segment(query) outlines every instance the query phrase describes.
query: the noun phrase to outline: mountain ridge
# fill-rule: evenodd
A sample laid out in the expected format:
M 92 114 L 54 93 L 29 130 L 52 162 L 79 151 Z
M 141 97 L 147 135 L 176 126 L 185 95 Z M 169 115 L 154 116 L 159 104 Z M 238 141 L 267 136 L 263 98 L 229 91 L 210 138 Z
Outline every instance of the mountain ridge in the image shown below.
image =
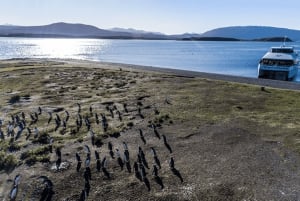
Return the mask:
M 300 30 L 291 29 L 268 26 L 232 26 L 228 27 L 224 27 L 213 29 L 203 33 L 200 37 L 218 37 L 235 38 L 243 40 L 254 40 L 263 38 L 284 37 L 286 36 L 295 41 L 299 41 L 300 39 Z
M 52 37 L 87 38 L 99 38 L 122 39 L 145 39 L 168 40 L 180 40 L 194 38 L 209 38 L 213 40 L 215 38 L 227 40 L 227 38 L 241 40 L 258 40 L 264 38 L 284 37 L 286 36 L 294 41 L 300 41 L 300 30 L 291 29 L 267 26 L 239 26 L 221 27 L 207 31 L 201 34 L 193 33 L 186 33 L 174 35 L 168 35 L 158 32 L 150 32 L 142 30 L 138 30 L 131 28 L 126 29 L 122 28 L 105 29 L 101 29 L 95 26 L 78 23 L 57 22 L 48 25 L 30 26 L 8 25 L 0 25 L 0 36 L 5 37 Z

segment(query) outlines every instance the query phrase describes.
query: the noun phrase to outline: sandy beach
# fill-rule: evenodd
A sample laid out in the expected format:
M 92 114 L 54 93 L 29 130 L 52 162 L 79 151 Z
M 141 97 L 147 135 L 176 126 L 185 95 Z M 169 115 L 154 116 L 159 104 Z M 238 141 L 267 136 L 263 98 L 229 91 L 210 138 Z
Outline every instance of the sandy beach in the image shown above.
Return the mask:
M 20 59 L 0 61 L 0 115 L 2 136 L 0 140 L 0 200 L 9 200 L 9 193 L 17 186 L 17 200 L 80 200 L 85 195 L 88 200 L 300 200 L 300 124 L 300 101 L 299 83 L 249 78 L 131 65 L 72 60 Z M 18 175 L 22 176 L 18 184 L 14 184 L 14 179 Z M 80 158 L 81 167 L 77 169 L 79 163 L 76 157 L 76 152 Z M 174 158 L 174 166 L 170 161 Z

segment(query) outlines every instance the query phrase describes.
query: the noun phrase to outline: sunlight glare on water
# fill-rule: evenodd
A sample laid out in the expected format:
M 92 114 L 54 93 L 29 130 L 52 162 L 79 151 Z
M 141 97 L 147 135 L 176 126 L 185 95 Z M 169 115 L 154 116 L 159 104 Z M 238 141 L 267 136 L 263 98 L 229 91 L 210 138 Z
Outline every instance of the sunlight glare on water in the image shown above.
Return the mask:
M 34 57 L 46 58 L 77 59 L 87 59 L 95 52 L 101 53 L 104 49 L 104 48 L 108 46 L 110 42 L 107 40 L 82 39 L 35 39 L 30 41 L 35 48 L 31 48 L 30 54 L 36 56 Z

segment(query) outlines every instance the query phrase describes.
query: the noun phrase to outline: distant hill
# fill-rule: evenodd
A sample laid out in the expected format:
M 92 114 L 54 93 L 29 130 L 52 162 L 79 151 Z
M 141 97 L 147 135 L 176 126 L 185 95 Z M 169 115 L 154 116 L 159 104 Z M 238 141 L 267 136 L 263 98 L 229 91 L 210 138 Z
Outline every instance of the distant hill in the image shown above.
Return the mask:
M 187 33 L 175 35 L 167 35 L 157 32 L 149 32 L 141 30 L 117 28 L 114 28 L 110 30 L 100 29 L 94 26 L 82 24 L 73 24 L 61 22 L 42 26 L 26 26 L 4 25 L 0 25 L 0 36 L 11 37 L 60 37 L 83 38 L 97 38 L 120 39 L 132 39 L 165 40 L 200 40 L 225 41 L 254 40 L 259 41 L 270 41 L 287 36 L 289 38 L 293 41 L 300 41 L 300 30 L 295 30 L 282 28 L 258 26 L 236 26 L 219 28 L 208 31 L 202 34 L 192 33 Z
M 32 37 L 68 37 L 91 38 L 112 38 L 131 39 L 135 38 L 146 39 L 168 39 L 165 35 L 148 32 L 138 33 L 122 31 L 121 30 L 117 31 L 100 29 L 94 26 L 82 24 L 73 24 L 61 22 L 60 23 L 56 23 L 48 25 L 40 26 L 18 26 L 4 25 L 0 26 L 0 36 L 9 36 Z
M 184 38 L 181 40 L 188 41 L 240 41 L 239 39 L 233 38 L 216 37 L 215 37 L 192 37 L 188 38 Z
M 291 40 L 295 41 L 299 41 L 300 39 L 300 32 L 299 30 L 295 30 L 283 28 L 270 27 L 260 26 L 233 26 L 231 27 L 226 27 L 214 29 L 206 32 L 201 35 L 201 37 L 217 37 L 234 38 L 244 40 L 251 40 L 263 38 L 267 38 L 282 37 L 286 36 L 290 38 Z

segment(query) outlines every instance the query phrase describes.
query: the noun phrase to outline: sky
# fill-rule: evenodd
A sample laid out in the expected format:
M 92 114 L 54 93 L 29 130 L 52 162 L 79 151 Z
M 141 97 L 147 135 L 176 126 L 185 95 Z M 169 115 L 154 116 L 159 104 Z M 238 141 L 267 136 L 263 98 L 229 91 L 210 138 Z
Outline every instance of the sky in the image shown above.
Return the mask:
M 99 28 L 108 29 L 116 27 L 127 28 L 171 34 L 194 33 L 203 33 L 212 29 L 230 26 L 245 26 L 249 25 L 262 26 L 270 26 L 294 29 L 300 30 L 300 0 L 195 0 L 0 0 L 0 24 L 6 24 L 30 26 L 51 24 L 56 22 L 79 23 L 93 25 Z

